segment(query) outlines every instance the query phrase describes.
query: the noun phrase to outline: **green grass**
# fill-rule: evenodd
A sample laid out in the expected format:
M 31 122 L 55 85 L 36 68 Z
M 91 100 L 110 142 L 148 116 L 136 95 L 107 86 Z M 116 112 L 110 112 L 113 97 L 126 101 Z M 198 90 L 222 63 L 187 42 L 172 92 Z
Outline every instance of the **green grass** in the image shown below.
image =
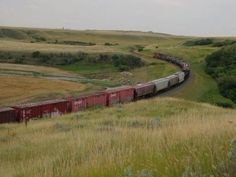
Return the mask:
M 93 64 L 84 63 L 80 62 L 72 65 L 68 65 L 60 67 L 61 68 L 65 70 L 74 72 L 80 74 L 85 75 L 89 75 L 93 74 L 102 73 L 117 72 L 117 68 L 116 68 L 111 64 Z
M 192 102 L 170 98 L 157 98 L 105 109 L 90 110 L 58 118 L 43 120 L 39 120 L 30 122 L 27 128 L 22 124 L 0 125 L 0 174 L 4 176 L 32 176 L 39 177 L 53 176 L 62 177 L 66 176 L 71 177 L 75 176 L 92 177 L 108 177 L 112 176 L 123 177 L 129 176 L 136 177 L 140 177 L 142 173 L 151 176 L 166 176 L 170 177 L 195 175 L 196 176 L 216 176 L 225 177 L 229 175 L 229 171 L 232 170 L 229 164 L 228 154 L 231 150 L 231 142 L 235 135 L 235 111 L 219 108 L 205 104 L 199 104 Z

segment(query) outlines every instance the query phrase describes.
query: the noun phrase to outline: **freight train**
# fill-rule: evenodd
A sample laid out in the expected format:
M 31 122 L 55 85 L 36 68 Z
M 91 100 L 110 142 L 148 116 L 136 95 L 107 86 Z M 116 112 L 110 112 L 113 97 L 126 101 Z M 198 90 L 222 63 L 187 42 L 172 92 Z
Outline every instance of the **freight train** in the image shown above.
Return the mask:
M 34 118 L 53 117 L 69 113 L 77 112 L 88 108 L 97 107 L 113 106 L 113 105 L 125 103 L 137 100 L 148 97 L 154 96 L 161 92 L 163 92 L 184 82 L 189 76 L 190 72 L 190 68 L 188 64 L 179 58 L 167 55 L 160 53 L 155 53 L 154 58 L 166 61 L 174 64 L 181 68 L 181 71 L 175 73 L 169 76 L 159 79 L 151 81 L 147 83 L 140 84 L 133 86 L 123 86 L 114 88 L 110 88 L 103 91 L 80 96 L 75 98 L 71 97 L 66 99 L 59 99 L 46 101 L 42 102 L 25 104 L 12 106 L 10 107 L 0 108 L 0 123 L 21 122 L 27 121 Z

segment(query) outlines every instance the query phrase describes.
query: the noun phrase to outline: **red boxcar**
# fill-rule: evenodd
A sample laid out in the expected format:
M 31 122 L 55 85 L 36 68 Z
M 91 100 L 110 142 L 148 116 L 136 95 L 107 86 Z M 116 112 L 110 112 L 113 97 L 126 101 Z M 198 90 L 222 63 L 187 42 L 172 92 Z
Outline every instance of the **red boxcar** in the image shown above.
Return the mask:
M 94 93 L 90 95 L 89 94 L 86 98 L 87 102 L 87 107 L 91 107 L 102 106 L 106 106 L 106 102 L 107 98 L 106 93 L 102 92 L 97 92 L 99 93 Z
M 86 108 L 87 101 L 86 97 L 79 97 L 77 98 L 72 98 L 71 101 L 71 112 L 77 112 L 78 111 Z
M 22 121 L 26 119 L 37 118 L 48 117 L 52 117 L 64 114 L 68 112 L 70 112 L 70 102 L 66 100 L 62 99 L 58 99 L 54 100 L 46 101 L 36 103 L 26 104 L 12 107 L 16 109 L 17 117 L 18 121 Z
M 71 107 L 72 112 L 76 112 L 83 109 L 92 107 L 101 106 L 101 107 L 106 106 L 106 93 L 102 92 L 96 92 L 98 93 L 94 93 L 83 95 L 77 98 L 72 98 L 71 101 Z
M 11 108 L 0 108 L 0 123 L 7 123 L 14 122 L 18 121 L 16 119 L 16 114 L 15 109 Z
M 135 86 L 135 97 L 138 98 L 150 95 L 155 93 L 155 84 L 153 83 L 146 83 L 144 84 L 140 84 Z
M 107 105 L 110 106 L 121 103 L 129 102 L 134 100 L 134 88 L 129 86 L 124 86 L 115 88 L 108 89 L 106 90 L 107 96 Z

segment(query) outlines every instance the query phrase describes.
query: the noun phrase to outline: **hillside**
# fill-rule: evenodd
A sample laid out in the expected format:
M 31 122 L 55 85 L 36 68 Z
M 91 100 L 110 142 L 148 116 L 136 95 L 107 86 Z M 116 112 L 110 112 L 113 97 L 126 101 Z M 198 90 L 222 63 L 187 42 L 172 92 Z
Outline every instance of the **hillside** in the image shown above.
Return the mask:
M 30 122 L 27 128 L 22 124 L 0 125 L 0 174 L 6 177 L 17 176 L 25 177 L 28 176 L 42 177 L 47 176 L 67 177 L 76 176 L 90 177 L 99 176 L 108 177 L 112 176 L 127 177 L 136 177 L 144 176 L 148 177 L 161 176 L 166 176 L 171 177 L 182 176 L 186 177 L 193 176 L 217 176 L 224 177 L 235 174 L 233 171 L 235 166 L 236 161 L 233 161 L 235 152 L 235 148 L 231 147 L 233 139 L 236 133 L 235 110 L 224 109 L 205 104 L 186 101 L 181 99 L 167 98 L 155 98 L 110 108 L 90 110 L 54 119 L 45 119 Z
M 134 84 L 148 81 L 165 76 L 177 71 L 177 68 L 164 62 L 155 60 L 151 57 L 146 57 L 134 55 L 130 52 L 148 43 L 152 43 L 156 40 L 168 37 L 169 35 L 149 33 L 139 32 L 107 31 L 84 31 L 62 30 L 33 29 L 19 28 L 14 28 L 0 27 L 0 62 L 2 63 L 0 67 L 0 81 L 7 80 L 9 76 L 17 81 L 17 77 L 22 76 L 29 78 L 29 85 L 34 83 L 38 78 L 45 79 L 48 83 L 48 79 L 68 81 L 75 81 L 86 86 L 85 92 L 105 89 L 103 88 L 127 84 Z M 46 98 L 57 98 L 64 91 L 60 86 L 56 92 L 52 89 L 45 95 L 41 95 L 35 94 L 35 98 L 30 96 L 27 97 L 27 101 L 42 100 Z M 22 95 L 22 100 L 16 99 L 17 95 L 22 94 L 17 92 L 13 94 L 10 92 L 6 94 L 11 96 L 10 100 L 2 99 L 2 105 L 7 105 L 14 100 L 18 103 L 26 101 Z M 69 94 L 76 95 L 81 94 L 81 91 L 74 92 L 69 90 L 65 96 Z M 30 91 L 32 87 L 24 87 L 27 94 L 27 89 Z M 21 87 L 19 81 L 16 87 Z M 5 85 L 2 85 L 1 89 L 5 89 Z M 48 70 L 42 70 L 43 67 Z
M 191 68 L 191 76 L 188 82 L 176 92 L 171 92 L 167 94 L 174 97 L 201 102 L 206 102 L 220 106 L 229 105 L 230 108 L 236 106 L 231 100 L 222 96 L 217 86 L 217 82 L 205 72 L 206 65 L 205 60 L 207 56 L 218 50 L 220 46 L 233 44 L 236 38 L 212 38 L 208 39 L 193 37 L 176 36 L 149 32 L 127 31 L 110 31 L 88 30 L 83 31 L 56 29 L 40 29 L 0 27 L 0 63 L 10 63 L 19 65 L 34 65 L 59 69 L 64 72 L 69 73 L 74 77 L 73 80 L 82 84 L 86 84 L 90 90 L 101 90 L 108 87 L 123 85 L 130 85 L 148 81 L 166 76 L 178 70 L 179 69 L 167 63 L 153 59 L 154 52 L 161 52 L 182 58 L 190 64 Z M 24 76 L 35 78 L 39 73 L 33 73 L 33 75 L 21 70 L 20 72 L 15 69 L 8 69 L 3 66 L 0 70 L 0 79 L 8 75 L 12 77 L 21 76 L 23 71 Z M 48 75 L 40 71 L 40 76 Z M 44 77 L 40 79 L 48 79 Z M 192 45 L 185 45 L 189 43 Z M 57 75 L 57 73 L 51 75 Z
M 206 61 L 207 56 L 220 49 L 221 48 L 211 46 L 209 45 L 189 47 L 184 45 L 184 43 L 180 43 L 177 45 L 173 45 L 169 44 L 169 47 L 165 46 L 161 46 L 157 49 L 152 45 L 147 46 L 142 52 L 143 54 L 150 55 L 154 52 L 158 50 L 160 52 L 179 57 L 184 59 L 188 63 L 190 64 L 191 70 L 191 75 L 190 79 L 186 85 L 179 91 L 169 95 L 175 97 L 189 99 L 189 100 L 205 102 L 221 106 L 225 104 L 226 105 L 231 105 L 233 108 L 235 105 L 231 100 L 226 98 L 221 95 L 219 89 L 215 80 L 211 76 L 206 73 Z M 215 40 L 223 40 L 220 38 L 215 38 Z
M 4 27 L 0 27 L 0 37 L 6 39 L 13 39 L 26 41 L 39 42 L 43 42 L 49 40 L 51 41 L 60 39 L 61 40 L 70 40 L 75 41 L 79 40 L 85 42 L 91 40 L 92 43 L 100 43 L 104 44 L 107 40 L 114 43 L 129 44 L 142 41 L 143 43 L 147 43 L 148 41 L 147 40 L 153 41 L 159 38 L 168 37 L 174 37 L 174 36 L 167 34 L 147 32 L 131 31 L 122 31 L 90 30 L 80 31 L 76 30 L 58 29 L 48 29 L 20 28 Z M 126 40 L 124 36 L 128 38 Z
M 0 75 L 0 86 L 1 90 L 0 99 L 0 106 L 9 105 L 15 105 L 21 103 L 25 103 L 36 100 L 40 99 L 43 100 L 47 100 L 51 98 L 63 98 L 77 93 L 77 94 L 89 89 L 88 85 L 60 80 L 53 80 L 38 78 L 32 78 L 30 77 L 26 78 L 22 76 L 7 76 L 1 77 Z

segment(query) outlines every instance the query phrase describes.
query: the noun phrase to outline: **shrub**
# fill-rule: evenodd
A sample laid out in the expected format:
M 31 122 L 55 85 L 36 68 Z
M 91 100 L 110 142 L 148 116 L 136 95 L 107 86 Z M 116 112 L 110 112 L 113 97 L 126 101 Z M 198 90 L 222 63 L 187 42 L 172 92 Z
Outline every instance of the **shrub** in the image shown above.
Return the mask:
M 128 71 L 129 69 L 129 67 L 125 65 L 119 65 L 117 66 L 119 70 L 120 71 L 122 72 L 123 71 Z
M 232 108 L 235 106 L 231 103 L 233 102 L 227 101 L 220 101 L 216 102 L 216 105 L 221 107 L 228 108 Z
M 218 86 L 221 94 L 225 97 L 230 99 L 236 103 L 236 52 L 236 45 L 232 45 L 232 46 L 225 47 L 217 51 L 206 57 L 206 72 L 214 78 L 218 82 Z M 231 107 L 232 105 L 228 103 L 218 103 L 221 105 L 225 107 Z
M 236 78 L 231 77 L 227 77 L 225 78 L 224 78 L 219 81 L 219 85 L 220 93 L 227 98 L 228 98 L 235 102 L 236 104 Z
M 141 45 L 137 45 L 135 46 L 136 48 L 139 52 L 143 51 L 145 47 Z
M 111 46 L 112 44 L 107 42 L 103 45 L 107 46 Z
M 32 57 L 35 58 L 39 57 L 40 56 L 40 52 L 38 51 L 36 51 L 32 53 Z
M 221 47 L 235 44 L 236 42 L 236 41 L 228 40 L 224 40 L 224 41 L 214 43 L 214 44 L 211 45 L 214 47 Z
M 118 68 L 130 70 L 128 69 L 134 69 L 134 68 L 143 66 L 144 64 L 140 58 L 130 55 L 113 55 L 112 58 L 114 66 Z M 123 67 L 126 66 L 125 68 Z
M 31 53 L 4 52 L 0 52 L 0 61 L 2 62 L 15 63 L 27 64 L 42 65 L 51 66 L 66 65 L 70 65 L 81 62 L 85 64 L 102 64 L 100 63 L 108 64 L 112 65 L 121 71 L 125 71 L 139 67 L 143 66 L 144 64 L 140 58 L 131 55 L 119 54 L 89 54 L 81 52 L 75 53 L 43 53 L 39 51 L 35 51 Z
M 73 45 L 88 46 L 92 46 L 97 44 L 95 43 L 90 42 L 76 41 L 56 41 L 58 45 L 59 44 Z
M 186 46 L 190 46 L 203 45 L 209 45 L 213 43 L 213 39 L 208 38 L 204 38 L 204 39 L 193 40 L 187 41 L 183 44 Z

